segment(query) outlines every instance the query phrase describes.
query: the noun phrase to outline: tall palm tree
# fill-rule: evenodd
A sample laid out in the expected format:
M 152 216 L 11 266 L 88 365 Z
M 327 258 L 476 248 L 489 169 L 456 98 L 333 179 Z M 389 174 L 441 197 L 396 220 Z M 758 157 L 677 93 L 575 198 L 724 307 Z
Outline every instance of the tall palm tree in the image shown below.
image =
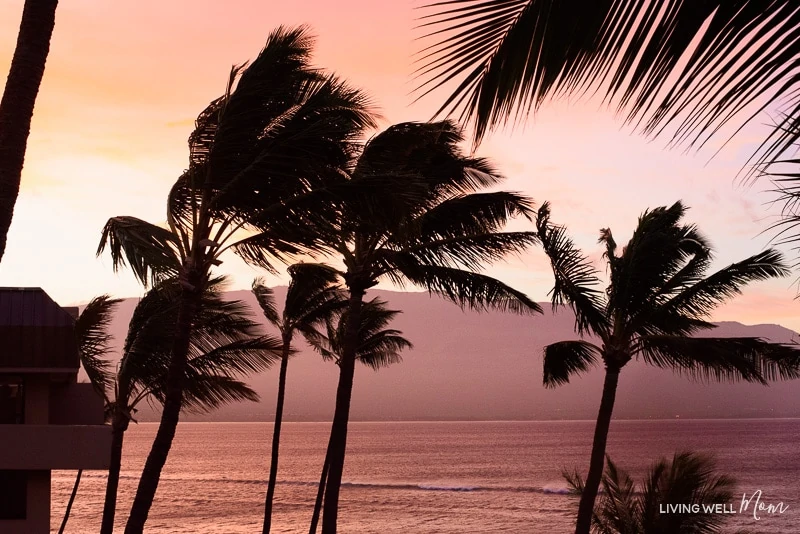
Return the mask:
M 26 148 L 36 99 L 44 72 L 55 22 L 57 0 L 25 0 L 18 37 L 3 95 L 0 101 L 0 261 L 4 254 L 15 205 L 19 192 Z
M 176 275 L 180 281 L 180 300 L 161 421 L 141 476 L 125 533 L 142 533 L 179 420 L 191 328 L 201 308 L 200 300 L 213 267 L 220 264 L 223 251 L 231 250 L 257 266 L 274 271 L 276 261 L 285 261 L 302 252 L 314 252 L 321 235 L 307 231 L 310 226 L 326 227 L 319 221 L 331 215 L 329 198 L 341 196 L 331 187 L 344 180 L 341 169 L 348 162 L 363 128 L 375 126 L 366 96 L 309 64 L 312 42 L 304 28 L 289 30 L 280 28 L 271 33 L 265 47 L 251 65 L 233 68 L 225 93 L 201 112 L 189 141 L 190 156 L 189 167 L 177 181 L 168 197 L 166 229 L 132 217 L 114 217 L 105 225 L 98 253 L 109 247 L 115 269 L 127 264 L 145 286 Z
M 358 193 L 336 202 L 339 217 L 323 229 L 316 229 L 328 254 L 342 258 L 345 270 L 341 273 L 348 293 L 348 329 L 343 339 L 335 410 L 329 445 L 329 470 L 326 484 L 322 531 L 326 534 L 336 533 L 339 493 L 344 465 L 350 404 L 358 342 L 358 328 L 365 292 L 383 278 L 400 285 L 409 282 L 441 295 L 461 305 L 480 310 L 494 308 L 522 313 L 541 312 L 539 306 L 520 292 L 478 271 L 488 263 L 522 251 L 537 241 L 535 232 L 502 232 L 506 221 L 517 216 L 530 218 L 533 213 L 532 202 L 525 196 L 510 192 L 482 192 L 502 179 L 485 159 L 464 156 L 458 146 L 463 138 L 455 125 L 447 121 L 438 123 L 404 123 L 393 126 L 369 140 L 354 158 L 349 170 L 349 182 Z
M 737 130 L 776 105 L 778 115 L 774 128 L 753 156 L 763 165 L 773 161 L 800 139 L 800 25 L 800 11 L 795 0 L 661 0 L 597 0 L 589 3 L 577 0 L 451 0 L 428 3 L 421 21 L 428 45 L 421 52 L 419 93 L 425 94 L 443 85 L 454 83 L 456 88 L 438 111 L 459 113 L 462 119 L 474 124 L 477 143 L 490 128 L 509 119 L 522 120 L 548 97 L 598 90 L 644 132 L 655 136 L 666 132 L 673 144 L 701 146 L 731 120 Z
M 671 461 L 662 458 L 651 466 L 643 482 L 638 488 L 628 473 L 619 467 L 609 458 L 602 481 L 603 491 L 595 507 L 592 520 L 592 531 L 596 534 L 720 534 L 728 514 L 691 513 L 660 513 L 665 504 L 681 505 L 689 503 L 712 506 L 732 501 L 735 482 L 733 478 L 718 473 L 715 462 L 711 457 L 691 452 L 676 453 Z M 582 489 L 582 482 L 577 474 L 572 474 L 567 480 L 578 494 Z
M 106 294 L 91 300 L 77 318 L 75 324 L 76 345 L 78 349 L 80 363 L 95 390 L 103 399 L 105 406 L 108 406 L 107 389 L 112 379 L 109 361 L 107 357 L 110 351 L 111 336 L 108 330 L 113 312 L 120 299 L 112 299 Z M 79 468 L 58 534 L 64 532 L 77 494 L 83 470 Z
M 264 285 L 260 279 L 253 282 L 252 289 L 267 321 L 279 330 L 282 342 L 281 357 L 276 410 L 274 422 L 269 477 L 265 501 L 263 533 L 268 534 L 271 528 L 272 508 L 278 468 L 280 438 L 286 383 L 288 361 L 293 351 L 292 343 L 295 332 L 305 335 L 314 331 L 315 325 L 325 320 L 342 307 L 345 301 L 340 287 L 336 283 L 339 277 L 336 271 L 328 267 L 317 264 L 298 263 L 288 267 L 291 278 L 282 312 L 278 313 L 273 291 Z
M 260 326 L 253 319 L 247 305 L 240 301 L 229 301 L 224 298 L 224 278 L 211 278 L 201 300 L 201 309 L 191 331 L 181 410 L 204 414 L 224 404 L 245 400 L 256 401 L 260 397 L 240 378 L 248 374 L 263 371 L 276 361 L 281 349 L 280 341 L 276 337 L 260 335 Z M 179 290 L 176 280 L 166 280 L 147 292 L 137 305 L 130 321 L 121 359 L 113 383 L 114 396 L 109 395 L 106 411 L 112 425 L 111 459 L 100 533 L 109 534 L 113 531 L 124 435 L 142 401 L 163 405 L 166 395 L 171 345 L 176 324 Z
M 548 204 L 540 208 L 537 219 L 537 230 L 543 247 L 550 260 L 555 278 L 552 300 L 554 306 L 568 304 L 575 313 L 577 333 L 595 335 L 600 344 L 582 339 L 555 343 L 544 347 L 544 385 L 551 387 L 566 383 L 575 375 L 582 373 L 601 362 L 605 369 L 605 378 L 585 487 L 580 500 L 576 534 L 588 534 L 595 500 L 601 480 L 607 439 L 620 371 L 634 358 L 649 365 L 708 380 L 742 380 L 761 383 L 778 378 L 796 378 L 800 376 L 800 350 L 793 346 L 770 343 L 758 338 L 735 338 L 691 337 L 696 332 L 715 328 L 708 320 L 712 311 L 722 302 L 740 293 L 742 287 L 750 282 L 789 275 L 790 271 L 775 250 L 767 250 L 706 276 L 712 260 L 712 248 L 695 226 L 682 223 L 686 208 L 678 201 L 671 206 L 657 208 L 642 214 L 630 240 L 620 254 L 610 229 L 601 230 L 610 280 L 604 293 L 594 267 L 567 236 L 564 228 L 550 224 Z
M 387 309 L 385 301 L 376 297 L 363 303 L 361 314 L 361 324 L 359 328 L 359 340 L 356 352 L 356 360 L 376 371 L 381 368 L 401 361 L 401 351 L 413 348 L 412 343 L 402 336 L 402 332 L 387 327 L 400 311 Z M 346 310 L 342 309 L 338 317 L 327 317 L 324 331 L 312 331 L 308 333 L 307 339 L 314 349 L 326 360 L 334 361 L 337 365 L 341 365 L 344 350 L 348 319 Z M 327 451 L 322 471 L 316 500 L 309 531 L 312 534 L 316 533 L 330 462 L 329 451 Z

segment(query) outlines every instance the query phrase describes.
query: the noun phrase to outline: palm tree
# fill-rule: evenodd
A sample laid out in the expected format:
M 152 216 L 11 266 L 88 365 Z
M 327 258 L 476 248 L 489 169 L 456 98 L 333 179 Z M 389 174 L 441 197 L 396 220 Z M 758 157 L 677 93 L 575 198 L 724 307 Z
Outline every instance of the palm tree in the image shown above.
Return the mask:
M 404 350 L 413 348 L 412 344 L 402 336 L 402 331 L 386 328 L 401 311 L 386 309 L 386 302 L 376 297 L 363 303 L 361 314 L 361 324 L 359 328 L 359 340 L 356 352 L 356 360 L 376 371 L 381 368 L 402 361 L 400 353 Z M 326 360 L 334 361 L 337 365 L 341 365 L 347 329 L 347 313 L 343 308 L 337 317 L 328 317 L 325 322 L 325 332 L 312 331 L 307 334 L 307 339 L 314 349 Z M 323 467 L 309 533 L 315 534 L 322 505 L 322 501 L 329 468 L 330 456 L 327 452 Z
M 55 22 L 55 13 L 57 6 L 57 0 L 27 0 L 24 4 L 19 33 L 6 84 L 0 104 L 0 261 L 4 254 L 15 205 L 19 192 L 23 165 L 35 102 L 44 72 Z
M 112 379 L 110 368 L 110 362 L 105 358 L 110 350 L 111 335 L 107 332 L 114 309 L 121 300 L 112 299 L 106 294 L 91 300 L 77 318 L 75 324 L 76 345 L 78 349 L 80 363 L 87 375 L 94 389 L 103 399 L 106 406 L 108 405 L 107 389 Z M 83 470 L 79 468 L 58 534 L 63 533 L 68 521 L 78 490 Z
M 575 313 L 577 334 L 594 334 L 600 343 L 580 340 L 558 342 L 544 347 L 544 385 L 551 387 L 566 383 L 575 375 L 584 372 L 601 361 L 605 368 L 605 381 L 595 430 L 589 470 L 579 506 L 576 534 L 588 534 L 596 495 L 601 481 L 607 439 L 620 371 L 634 357 L 649 365 L 709 380 L 742 380 L 761 383 L 778 378 L 796 378 L 800 376 L 800 350 L 793 346 L 770 343 L 758 338 L 696 338 L 692 334 L 715 327 L 707 320 L 716 306 L 739 293 L 743 286 L 754 281 L 786 276 L 790 273 L 777 251 L 768 250 L 705 276 L 712 260 L 712 248 L 694 226 L 681 223 L 687 209 L 678 201 L 671 206 L 657 208 L 642 215 L 632 237 L 620 255 L 610 229 L 602 229 L 600 240 L 604 245 L 610 281 L 604 293 L 593 265 L 567 236 L 564 228 L 550 224 L 548 204 L 540 208 L 537 219 L 537 230 L 543 247 L 551 262 L 555 280 L 552 296 L 553 307 L 568 304 Z
M 180 296 L 161 421 L 139 483 L 126 530 L 128 534 L 142 533 L 177 426 L 183 395 L 183 385 L 192 325 L 202 307 L 200 300 L 213 267 L 221 263 L 221 254 L 229 249 L 256 265 L 274 272 L 274 261 L 285 261 L 302 252 L 314 252 L 320 236 L 306 230 L 312 226 L 324 227 L 321 221 L 331 215 L 329 198 L 341 196 L 334 186 L 344 180 L 341 169 L 348 162 L 363 128 L 375 126 L 365 95 L 309 64 L 312 42 L 305 29 L 278 29 L 271 33 L 263 50 L 250 65 L 233 68 L 225 93 L 202 112 L 189 139 L 190 157 L 189 167 L 177 181 L 168 197 L 167 229 L 130 217 L 114 217 L 105 226 L 97 254 L 109 247 L 115 269 L 128 264 L 137 278 L 146 286 L 174 276 L 180 279 Z
M 596 534 L 719 534 L 728 515 L 723 514 L 695 513 L 660 513 L 661 509 L 668 504 L 692 504 L 712 506 L 732 501 L 735 482 L 730 476 L 718 474 L 714 460 L 710 456 L 689 452 L 674 454 L 672 461 L 662 458 L 651 466 L 643 482 L 638 488 L 628 473 L 619 467 L 609 458 L 602 481 L 603 490 L 595 507 L 592 520 L 592 531 Z M 579 494 L 582 490 L 582 482 L 576 472 L 567 476 L 570 486 Z
M 341 273 L 348 293 L 348 330 L 343 338 L 335 410 L 329 445 L 329 471 L 326 485 L 322 532 L 331 534 L 336 531 L 339 493 L 344 465 L 350 404 L 358 342 L 358 328 L 365 292 L 383 278 L 399 285 L 409 282 L 441 295 L 461 305 L 480 310 L 494 308 L 522 313 L 541 312 L 539 306 L 524 295 L 493 278 L 477 272 L 487 263 L 524 250 L 537 240 L 534 232 L 503 232 L 503 227 L 510 218 L 520 216 L 530 218 L 533 214 L 532 203 L 527 197 L 511 192 L 481 192 L 502 180 L 486 159 L 463 156 L 457 146 L 463 139 L 456 126 L 447 121 L 438 123 L 406 123 L 395 125 L 370 139 L 354 157 L 349 170 L 349 182 L 358 193 L 336 202 L 337 219 L 324 228 L 314 228 L 329 255 L 342 258 L 345 270 Z
M 279 340 L 271 336 L 261 336 L 259 324 L 252 319 L 249 308 L 242 301 L 229 301 L 224 299 L 224 278 L 211 278 L 201 300 L 201 310 L 192 329 L 181 410 L 197 413 L 208 412 L 224 404 L 246 400 L 258 402 L 259 396 L 240 378 L 248 374 L 263 371 L 276 361 L 281 348 Z M 107 415 L 112 425 L 111 459 L 104 506 L 101 534 L 109 534 L 113 531 L 124 435 L 141 401 L 163 405 L 166 395 L 171 345 L 174 334 L 180 290 L 175 280 L 166 280 L 147 292 L 137 305 L 132 316 L 123 348 L 123 354 L 113 381 L 114 396 L 107 401 Z
M 733 119 L 736 132 L 776 104 L 778 118 L 773 129 L 754 154 L 756 169 L 775 160 L 800 139 L 800 15 L 796 0 L 711 0 L 702 2 L 679 0 L 656 2 L 648 0 L 547 1 L 539 0 L 451 0 L 428 3 L 422 23 L 429 45 L 422 50 L 418 75 L 423 79 L 418 89 L 423 95 L 448 83 L 456 86 L 438 112 L 455 112 L 475 126 L 476 144 L 490 128 L 509 119 L 522 120 L 549 97 L 598 90 L 646 134 L 661 135 L 667 130 L 673 144 L 701 146 Z
M 282 346 L 277 401 L 274 423 L 269 477 L 265 502 L 263 533 L 270 533 L 273 500 L 278 468 L 280 436 L 285 394 L 288 361 L 293 351 L 292 342 L 295 332 L 305 335 L 312 332 L 316 324 L 327 319 L 345 303 L 340 287 L 334 285 L 339 276 L 335 270 L 321 265 L 299 263 L 288 267 L 291 278 L 282 313 L 277 312 L 273 291 L 264 285 L 261 279 L 254 281 L 252 289 L 267 321 L 279 330 L 281 336 Z

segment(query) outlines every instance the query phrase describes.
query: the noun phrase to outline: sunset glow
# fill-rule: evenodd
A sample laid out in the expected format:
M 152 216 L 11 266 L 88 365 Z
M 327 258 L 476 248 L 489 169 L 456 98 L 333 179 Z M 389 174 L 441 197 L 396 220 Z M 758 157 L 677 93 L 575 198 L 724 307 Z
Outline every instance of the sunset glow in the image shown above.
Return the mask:
M 0 274 L 4 286 L 42 286 L 61 304 L 80 303 L 102 292 L 125 297 L 143 293 L 129 272 L 112 273 L 109 257 L 94 258 L 101 227 L 111 215 L 132 215 L 151 221 L 164 221 L 166 192 L 187 162 L 186 140 L 198 112 L 222 91 L 229 67 L 253 57 L 263 45 L 269 31 L 279 25 L 308 24 L 318 37 L 316 64 L 336 72 L 371 95 L 385 117 L 382 127 L 403 120 L 429 120 L 442 98 L 437 93 L 414 103 L 414 53 L 417 49 L 414 2 L 374 2 L 370 0 L 279 2 L 242 1 L 229 4 L 213 1 L 120 3 L 79 0 L 60 4 L 47 68 L 36 108 L 27 153 L 21 193 Z M 481 146 L 478 154 L 490 157 L 508 178 L 504 188 L 523 191 L 538 201 L 551 201 L 554 220 L 567 225 L 585 250 L 599 259 L 598 228 L 610 226 L 620 242 L 625 241 L 642 210 L 682 199 L 692 208 L 687 219 L 698 223 L 716 246 L 718 267 L 762 250 L 773 234 L 763 233 L 774 220 L 780 206 L 771 206 L 766 180 L 747 188 L 734 180 L 758 138 L 758 127 L 739 136 L 711 160 L 715 146 L 694 154 L 665 150 L 663 140 L 650 142 L 626 128 L 596 99 L 548 103 L 521 128 L 494 133 Z M 792 280 L 755 284 L 737 303 L 721 309 L 715 318 L 753 323 L 777 323 L 800 330 Z M 552 281 L 543 255 L 534 249 L 524 257 L 496 266 L 491 272 L 538 300 L 545 300 Z M 18 28 L 20 6 L 13 1 L 0 4 L 0 69 L 7 70 Z M 223 266 L 233 275 L 233 288 L 245 288 L 260 273 L 232 257 Z

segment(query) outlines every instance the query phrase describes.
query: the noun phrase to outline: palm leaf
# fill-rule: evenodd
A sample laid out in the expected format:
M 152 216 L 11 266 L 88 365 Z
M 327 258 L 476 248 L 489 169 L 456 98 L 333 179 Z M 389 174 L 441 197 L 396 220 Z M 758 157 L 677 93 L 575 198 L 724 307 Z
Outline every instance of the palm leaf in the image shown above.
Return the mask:
M 800 350 L 794 345 L 767 342 L 759 338 L 693 338 L 678 336 L 667 336 L 650 335 L 639 338 L 639 349 L 645 362 L 658 367 L 669 369 L 701 380 L 758 382 L 763 384 L 776 379 L 792 379 L 800 377 Z
M 575 375 L 584 373 L 597 363 L 600 349 L 591 342 L 577 341 L 564 341 L 546 345 L 543 350 L 544 356 L 543 364 L 544 372 L 543 384 L 547 387 L 554 387 L 568 383 L 570 378 Z
M 180 270 L 181 262 L 179 253 L 180 246 L 175 236 L 168 230 L 151 224 L 134 217 L 125 216 L 110 218 L 104 227 L 97 251 L 99 257 L 108 246 L 110 251 L 114 270 L 116 271 L 128 264 L 138 280 L 146 287 L 177 275 Z
M 757 151 L 761 163 L 773 160 L 797 141 L 800 130 L 791 128 L 800 114 L 800 79 L 796 74 L 800 53 L 800 14 L 791 0 L 778 0 L 766 3 L 754 0 L 697 2 L 678 0 L 656 3 L 643 0 L 599 0 L 589 4 L 575 0 L 555 2 L 539 0 L 452 0 L 424 5 L 429 14 L 423 17 L 424 39 L 434 42 L 423 50 L 418 75 L 423 79 L 417 91 L 428 91 L 453 82 L 456 88 L 439 111 L 460 113 L 462 120 L 474 122 L 477 143 L 489 129 L 510 119 L 521 120 L 548 96 L 604 89 L 608 99 L 616 97 L 618 108 L 627 110 L 627 121 L 635 121 L 646 134 L 659 134 L 672 124 L 672 143 L 700 146 L 732 120 L 739 128 L 759 115 L 766 107 L 777 103 L 782 118 Z
M 409 281 L 451 301 L 463 308 L 467 308 L 479 311 L 496 310 L 521 314 L 544 313 L 540 305 L 520 292 L 492 277 L 462 269 L 442 266 L 422 264 L 406 256 L 396 255 L 391 258 L 393 268 L 387 271 L 390 277 L 395 270 Z M 402 278 L 396 277 L 397 282 L 402 283 Z
M 732 297 L 741 294 L 741 287 L 753 281 L 766 280 L 771 278 L 788 276 L 791 272 L 784 262 L 782 254 L 773 249 L 769 249 L 746 259 L 732 264 L 686 288 L 663 304 L 662 308 L 667 312 L 678 312 L 698 318 L 704 318 L 719 304 Z
M 109 332 L 113 311 L 121 300 L 111 298 L 106 294 L 92 299 L 86 306 L 75 322 L 75 334 L 81 363 L 94 389 L 106 400 L 108 393 L 108 388 L 112 380 L 111 362 L 106 358 L 110 351 L 110 344 L 113 336 Z
M 550 224 L 549 203 L 544 203 L 539 210 L 536 223 L 538 235 L 543 248 L 550 260 L 555 278 L 554 286 L 551 292 L 553 308 L 569 303 L 576 316 L 576 329 L 581 335 L 590 331 L 602 336 L 608 331 L 609 325 L 604 310 L 606 304 L 599 289 L 600 281 L 596 270 L 567 235 L 566 228 Z
M 262 278 L 257 278 L 252 285 L 252 291 L 255 296 L 265 318 L 273 325 L 279 327 L 281 324 L 281 318 L 276 306 L 276 303 L 273 290 L 265 286 Z

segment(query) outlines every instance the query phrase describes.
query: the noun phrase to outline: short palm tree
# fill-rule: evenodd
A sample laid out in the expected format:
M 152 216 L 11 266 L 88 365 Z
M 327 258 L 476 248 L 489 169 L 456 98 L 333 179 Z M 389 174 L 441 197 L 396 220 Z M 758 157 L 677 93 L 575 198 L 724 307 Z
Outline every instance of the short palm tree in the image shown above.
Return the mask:
M 315 325 L 326 320 L 344 305 L 345 301 L 340 287 L 336 283 L 339 275 L 334 269 L 318 264 L 297 263 L 288 268 L 291 278 L 282 312 L 278 312 L 273 291 L 264 285 L 261 280 L 254 281 L 252 289 L 267 321 L 279 330 L 282 342 L 281 357 L 276 410 L 274 422 L 269 477 L 265 501 L 263 533 L 268 534 L 271 528 L 272 508 L 278 468 L 280 439 L 288 363 L 293 351 L 292 342 L 295 334 L 307 335 L 314 331 Z
M 386 309 L 386 302 L 376 297 L 363 303 L 360 320 L 359 338 L 355 360 L 376 370 L 402 361 L 401 351 L 413 348 L 410 341 L 403 337 L 402 332 L 387 327 L 401 311 Z M 314 349 L 326 360 L 334 361 L 337 365 L 341 365 L 347 329 L 347 313 L 343 308 L 337 317 L 327 317 L 324 330 L 308 332 L 307 339 Z M 324 463 L 309 532 L 315 534 L 318 522 L 329 468 L 330 456 L 330 448 L 328 449 Z
M 250 309 L 243 302 L 226 300 L 223 293 L 224 279 L 218 277 L 210 280 L 201 300 L 202 306 L 192 330 L 182 400 L 182 410 L 197 413 L 208 412 L 224 404 L 246 400 L 257 401 L 259 396 L 239 378 L 267 369 L 278 359 L 282 345 L 276 337 L 261 335 L 259 324 L 253 320 Z M 113 531 L 124 435 L 141 401 L 163 405 L 166 395 L 170 353 L 175 329 L 180 291 L 176 280 L 166 280 L 147 292 L 137 305 L 132 316 L 116 375 L 112 377 L 114 394 L 107 399 L 107 415 L 112 425 L 111 462 L 106 490 L 101 533 L 109 534 Z
M 350 183 L 359 194 L 336 202 L 338 218 L 318 232 L 327 252 L 342 259 L 345 268 L 342 275 L 348 296 L 348 330 L 343 338 L 335 410 L 329 446 L 330 465 L 326 487 L 322 532 L 332 534 L 336 531 L 339 493 L 345 458 L 348 422 L 361 312 L 365 293 L 383 278 L 397 284 L 412 283 L 464 306 L 480 310 L 493 308 L 523 313 L 541 312 L 540 307 L 521 293 L 495 279 L 478 272 L 486 264 L 524 250 L 538 240 L 534 232 L 503 232 L 507 220 L 518 216 L 530 218 L 533 214 L 532 201 L 523 195 L 510 192 L 486 192 L 482 190 L 498 183 L 502 179 L 485 159 L 464 156 L 458 146 L 462 139 L 460 131 L 449 121 L 435 123 L 406 123 L 395 125 L 370 139 L 355 156 L 349 170 Z
M 44 73 L 55 22 L 55 16 L 58 0 L 25 0 L 16 46 L 0 105 L 0 261 L 4 254 L 15 205 L 19 192 L 25 155 L 35 103 Z
M 592 521 L 592 533 L 597 534 L 719 534 L 729 515 L 703 512 L 697 513 L 660 513 L 667 504 L 680 505 L 692 504 L 713 506 L 732 503 L 735 482 L 731 477 L 718 473 L 713 458 L 697 453 L 683 452 L 676 453 L 671 461 L 663 458 L 651 466 L 643 482 L 638 488 L 628 473 L 619 467 L 609 458 L 602 480 L 602 492 L 595 506 Z M 572 474 L 567 480 L 577 493 L 582 492 L 582 482 L 577 474 Z
M 77 318 L 75 322 L 75 328 L 76 342 L 81 366 L 86 373 L 95 391 L 103 398 L 105 406 L 108 406 L 107 390 L 113 378 L 108 357 L 110 350 L 111 336 L 108 330 L 114 309 L 121 300 L 112 299 L 106 294 L 91 300 Z M 59 534 L 64 533 L 79 486 L 83 470 L 79 470 L 59 530 Z
M 174 276 L 180 279 L 180 297 L 161 422 L 141 476 L 126 530 L 128 534 L 142 533 L 166 461 L 180 415 L 192 326 L 202 309 L 201 297 L 210 278 L 212 268 L 220 264 L 222 253 L 229 249 L 257 266 L 274 271 L 276 261 L 284 261 L 301 252 L 314 252 L 320 236 L 307 230 L 310 226 L 325 227 L 321 221 L 332 214 L 330 199 L 334 185 L 343 181 L 342 169 L 349 161 L 363 128 L 375 126 L 365 95 L 309 64 L 312 42 L 304 28 L 289 30 L 279 28 L 269 36 L 266 46 L 250 66 L 233 68 L 225 93 L 201 112 L 189 141 L 189 167 L 176 182 L 168 197 L 166 229 L 132 217 L 114 217 L 105 225 L 98 253 L 109 247 L 115 269 L 128 264 L 137 278 L 146 286 Z
M 679 201 L 671 206 L 647 211 L 641 216 L 632 237 L 620 255 L 610 229 L 602 229 L 600 240 L 604 245 L 610 280 L 605 292 L 593 266 L 567 236 L 564 228 L 550 224 L 548 204 L 540 208 L 537 219 L 537 230 L 543 247 L 550 260 L 555 278 L 552 300 L 554 306 L 568 304 L 575 313 L 577 333 L 595 335 L 600 344 L 584 340 L 562 341 L 544 347 L 544 384 L 551 387 L 566 383 L 574 376 L 601 362 L 605 369 L 605 379 L 585 488 L 581 497 L 576 530 L 577 534 L 588 534 L 596 495 L 601 481 L 607 439 L 620 371 L 634 358 L 647 364 L 704 379 L 723 380 L 743 380 L 762 383 L 777 378 L 795 378 L 800 376 L 800 351 L 792 346 L 770 343 L 758 338 L 696 338 L 692 334 L 715 327 L 708 320 L 711 312 L 722 302 L 738 294 L 743 286 L 754 281 L 786 276 L 790 273 L 777 251 L 768 250 L 707 275 L 712 259 L 711 247 L 695 226 L 682 223 L 686 208 Z

